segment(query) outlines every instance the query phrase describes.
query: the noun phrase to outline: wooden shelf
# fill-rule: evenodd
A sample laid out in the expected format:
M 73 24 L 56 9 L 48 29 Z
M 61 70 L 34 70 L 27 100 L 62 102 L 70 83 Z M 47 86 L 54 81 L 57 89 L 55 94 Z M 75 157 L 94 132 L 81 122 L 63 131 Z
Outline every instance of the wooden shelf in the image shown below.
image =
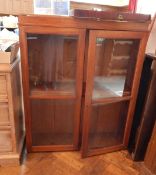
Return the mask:
M 93 103 L 106 102 L 120 101 L 129 100 L 131 99 L 130 92 L 128 91 L 124 91 L 124 86 L 125 78 L 122 76 L 114 76 L 112 77 L 96 77 L 94 81 L 94 86 L 93 95 L 92 99 Z
M 114 103 L 118 102 L 131 100 L 132 97 L 130 96 L 126 96 L 124 97 L 119 97 L 105 98 L 96 99 L 92 100 L 92 104 L 101 104 L 99 103 L 103 104 L 107 104 Z
M 76 98 L 74 94 L 66 92 L 51 91 L 45 92 L 46 91 L 41 91 L 36 90 L 32 91 L 30 96 L 29 97 L 29 98 L 34 99 L 74 99 Z
M 31 83 L 30 98 L 39 99 L 55 99 L 53 98 L 58 99 L 71 99 L 75 98 L 75 83 L 72 81 L 61 81 L 63 82 L 59 81 L 61 82 L 49 83 L 43 83 L 39 85 L 36 85 L 36 86 Z
M 33 146 L 43 145 L 47 146 L 45 145 L 72 145 L 73 139 L 73 135 L 70 133 L 65 133 L 67 134 L 63 133 L 62 134 L 60 133 L 37 133 L 35 134 L 34 132 L 33 137 Z
M 96 149 L 106 147 L 110 147 L 115 145 L 119 145 L 122 144 L 122 138 L 118 138 L 120 137 L 116 134 L 114 133 L 100 133 L 98 134 L 91 134 L 89 135 L 90 139 L 89 141 L 90 149 Z

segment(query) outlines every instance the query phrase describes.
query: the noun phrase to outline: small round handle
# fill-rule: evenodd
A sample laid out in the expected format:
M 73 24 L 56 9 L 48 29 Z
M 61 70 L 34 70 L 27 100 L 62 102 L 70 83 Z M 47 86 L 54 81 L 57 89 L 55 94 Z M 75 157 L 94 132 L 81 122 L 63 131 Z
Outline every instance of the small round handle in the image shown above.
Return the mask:
M 123 20 L 124 18 L 125 17 L 121 14 L 119 14 L 117 18 L 119 19 L 117 20 Z

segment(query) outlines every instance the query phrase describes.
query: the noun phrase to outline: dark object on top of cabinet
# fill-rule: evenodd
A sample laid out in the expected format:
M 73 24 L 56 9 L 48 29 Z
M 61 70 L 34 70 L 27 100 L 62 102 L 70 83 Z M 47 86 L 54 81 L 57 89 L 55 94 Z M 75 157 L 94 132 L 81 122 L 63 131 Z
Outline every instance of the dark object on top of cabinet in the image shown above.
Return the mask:
M 155 120 L 156 120 L 156 110 L 155 106 L 156 102 L 156 97 L 155 93 L 156 81 L 156 60 L 155 56 L 147 54 L 145 58 L 144 64 L 141 77 L 141 81 L 139 89 L 134 117 L 133 122 L 132 128 L 129 145 L 129 150 L 132 154 L 133 159 L 136 161 L 143 161 L 146 151 L 151 135 Z
M 78 150 L 82 139 L 82 156 L 85 157 L 118 150 L 125 148 L 128 144 L 133 115 L 144 58 L 145 49 L 151 25 L 150 21 L 142 23 L 134 22 L 98 21 L 86 19 L 83 20 L 69 17 L 31 15 L 29 16 L 19 16 L 20 35 L 20 39 L 22 59 L 23 85 L 24 91 L 24 101 L 26 121 L 26 140 L 28 152 L 43 151 L 53 151 Z M 79 129 L 82 124 L 82 131 Z M 82 132 L 82 138 L 80 136 Z
M 142 22 L 146 22 L 150 20 L 151 20 L 151 15 L 147 15 L 135 13 L 130 13 L 114 11 L 103 11 L 89 10 L 75 9 L 70 12 L 70 15 L 75 17 L 78 18 L 85 18 L 100 20 L 106 20 L 110 21 L 108 20 L 123 21 L 129 21 Z

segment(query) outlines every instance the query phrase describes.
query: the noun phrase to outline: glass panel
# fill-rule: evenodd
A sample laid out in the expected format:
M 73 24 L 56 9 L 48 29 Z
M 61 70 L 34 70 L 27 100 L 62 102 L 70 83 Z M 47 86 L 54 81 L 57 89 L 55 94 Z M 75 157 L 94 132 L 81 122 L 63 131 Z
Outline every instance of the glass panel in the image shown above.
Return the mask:
M 133 78 L 137 55 L 137 52 L 139 44 L 139 40 L 123 39 L 113 39 L 97 38 L 96 43 L 96 62 L 95 71 L 94 82 L 93 99 L 103 98 L 116 97 L 129 96 L 131 91 L 132 82 Z
M 78 37 L 74 36 L 53 35 L 39 34 L 28 34 L 27 38 L 28 44 L 28 53 L 29 65 L 30 87 L 30 91 L 31 95 L 42 95 L 46 92 L 50 95 L 54 93 L 58 93 L 59 95 L 70 94 L 74 94 L 75 92 L 75 86 L 76 68 L 77 46 Z
M 125 102 L 118 102 L 110 104 L 92 105 L 91 115 L 91 119 L 89 134 L 89 149 L 93 149 L 100 148 L 109 147 L 119 145 L 123 143 L 123 138 L 125 126 L 128 107 L 129 102 L 127 101 L 123 101 Z
M 75 102 L 72 100 L 32 100 L 31 102 L 32 122 L 32 144 L 33 146 L 44 145 L 72 145 L 73 143 L 73 134 L 74 122 Z

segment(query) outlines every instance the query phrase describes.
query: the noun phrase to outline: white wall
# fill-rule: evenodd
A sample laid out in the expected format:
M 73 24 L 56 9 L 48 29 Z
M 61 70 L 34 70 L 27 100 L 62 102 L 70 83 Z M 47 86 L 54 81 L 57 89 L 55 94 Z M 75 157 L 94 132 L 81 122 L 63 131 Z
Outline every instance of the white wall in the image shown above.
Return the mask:
M 104 5 L 119 6 L 125 6 L 129 4 L 129 0 L 72 0 L 70 1 L 80 2 L 91 3 Z
M 146 53 L 151 53 L 156 54 L 156 20 L 154 24 L 154 25 L 149 38 L 146 49 Z
M 152 15 L 152 17 L 155 15 L 156 11 L 156 0 L 138 0 L 137 9 L 137 13 L 150 14 Z M 156 51 L 156 20 L 155 23 L 151 32 L 147 45 L 146 49 L 146 53 L 155 53 Z
M 137 9 L 137 13 L 150 14 L 151 14 L 153 17 L 156 11 L 156 0 L 138 0 Z

